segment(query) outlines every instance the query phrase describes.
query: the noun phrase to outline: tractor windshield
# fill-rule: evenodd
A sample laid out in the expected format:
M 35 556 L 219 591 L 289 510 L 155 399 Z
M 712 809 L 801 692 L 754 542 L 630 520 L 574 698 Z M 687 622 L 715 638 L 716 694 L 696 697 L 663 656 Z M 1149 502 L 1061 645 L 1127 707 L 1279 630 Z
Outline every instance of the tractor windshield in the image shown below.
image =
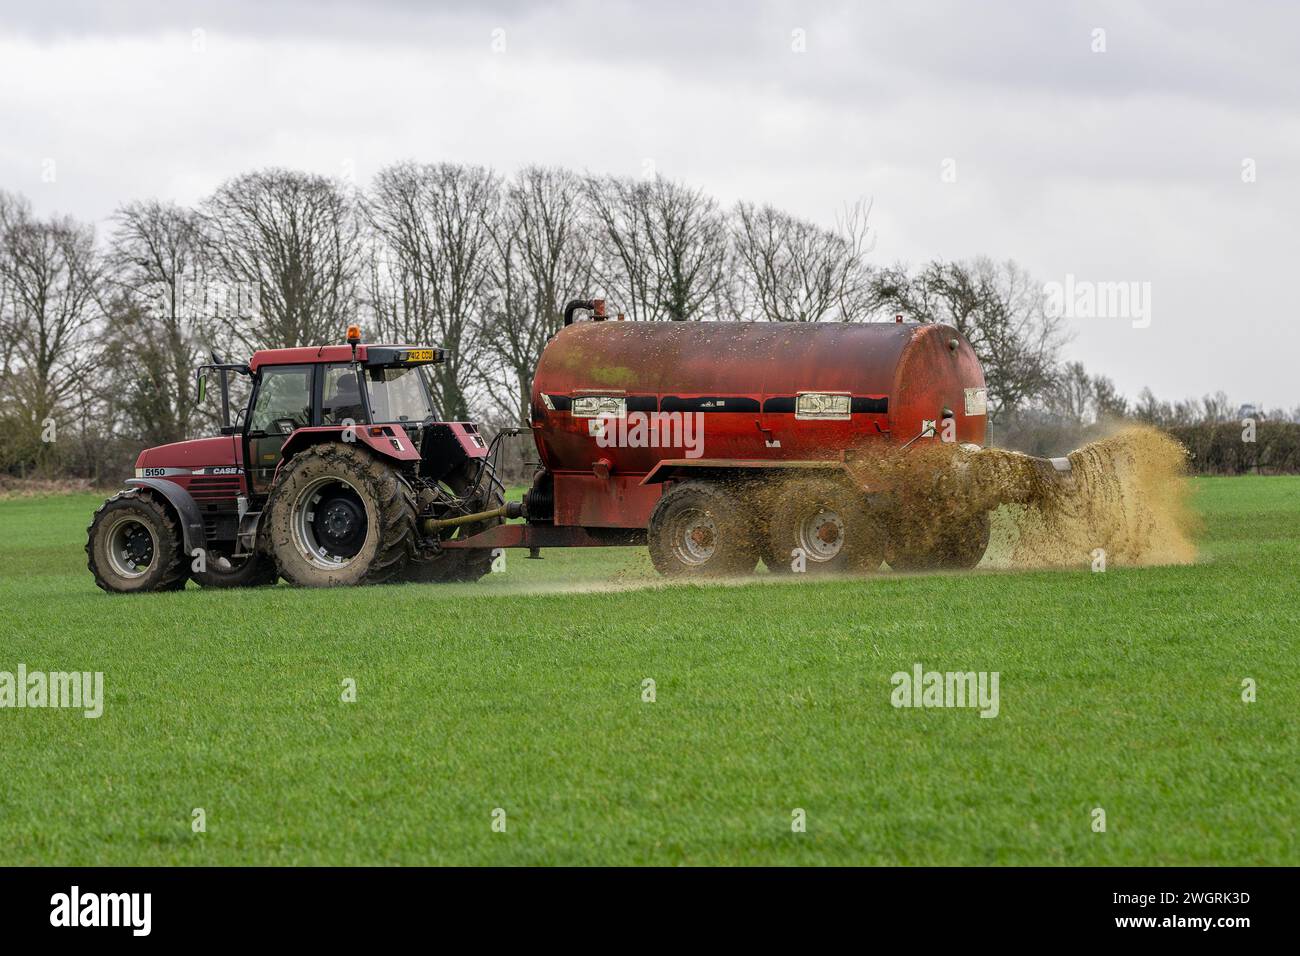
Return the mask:
M 421 366 L 370 369 L 366 376 L 371 408 L 374 422 L 422 422 L 434 415 L 425 371 Z

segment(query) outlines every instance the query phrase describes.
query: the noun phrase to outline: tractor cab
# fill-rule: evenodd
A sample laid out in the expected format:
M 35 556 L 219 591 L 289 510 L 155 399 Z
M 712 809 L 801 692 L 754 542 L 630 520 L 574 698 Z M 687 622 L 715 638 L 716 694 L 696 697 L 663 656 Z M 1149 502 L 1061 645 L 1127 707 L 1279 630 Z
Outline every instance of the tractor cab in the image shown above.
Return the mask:
M 327 430 L 360 426 L 401 425 L 411 442 L 418 446 L 424 426 L 440 417 L 434 405 L 429 366 L 445 361 L 445 351 L 438 348 L 362 344 L 358 341 L 347 345 L 258 350 L 246 366 L 215 362 L 198 368 L 200 396 L 206 392 L 208 378 L 215 375 L 220 389 L 222 413 L 221 434 L 234 437 L 246 472 L 248 494 L 256 496 L 268 492 L 287 440 L 300 429 Z M 252 381 L 247 408 L 237 410 L 232 421 L 230 405 L 231 375 L 244 375 Z

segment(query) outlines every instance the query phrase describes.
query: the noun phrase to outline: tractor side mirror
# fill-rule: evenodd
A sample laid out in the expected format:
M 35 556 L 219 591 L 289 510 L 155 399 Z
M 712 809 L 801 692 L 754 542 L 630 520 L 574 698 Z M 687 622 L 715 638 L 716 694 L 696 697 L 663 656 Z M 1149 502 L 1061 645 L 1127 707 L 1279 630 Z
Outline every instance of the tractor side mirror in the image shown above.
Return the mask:
M 206 373 L 201 373 L 198 377 L 197 404 L 202 405 L 206 399 L 207 383 L 208 377 Z

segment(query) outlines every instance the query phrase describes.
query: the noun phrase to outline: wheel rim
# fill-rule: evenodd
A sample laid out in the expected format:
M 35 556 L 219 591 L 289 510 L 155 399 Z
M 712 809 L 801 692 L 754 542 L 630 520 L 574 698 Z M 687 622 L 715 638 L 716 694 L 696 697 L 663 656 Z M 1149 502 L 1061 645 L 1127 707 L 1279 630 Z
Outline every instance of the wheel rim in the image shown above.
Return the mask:
M 364 545 L 368 531 L 368 520 L 365 505 L 354 487 L 343 479 L 326 475 L 310 483 L 295 500 L 291 525 L 295 545 L 304 558 L 317 567 L 326 570 L 335 570 L 346 566 L 354 559 Z
M 107 534 L 107 557 L 112 570 L 121 577 L 131 579 L 143 577 L 153 565 L 157 554 L 157 544 L 153 531 L 143 522 L 131 517 L 120 517 L 110 527 Z
M 837 513 L 828 509 L 820 508 L 814 513 L 810 514 L 801 522 L 799 530 L 799 545 L 810 560 L 822 562 L 829 561 L 839 554 L 844 544 L 844 522 Z
M 691 509 L 682 512 L 674 519 L 671 538 L 674 555 L 679 562 L 693 566 L 698 566 L 706 563 L 713 558 L 717 547 L 717 527 L 712 517 L 702 510 Z

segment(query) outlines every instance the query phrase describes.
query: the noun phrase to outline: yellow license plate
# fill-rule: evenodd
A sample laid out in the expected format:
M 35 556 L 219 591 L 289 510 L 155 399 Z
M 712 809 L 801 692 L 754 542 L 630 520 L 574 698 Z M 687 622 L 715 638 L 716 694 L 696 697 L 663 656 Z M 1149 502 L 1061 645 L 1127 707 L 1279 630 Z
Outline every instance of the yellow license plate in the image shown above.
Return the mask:
M 434 360 L 435 354 L 435 350 L 429 349 L 414 349 L 407 352 L 406 360 L 409 362 L 429 362 Z

